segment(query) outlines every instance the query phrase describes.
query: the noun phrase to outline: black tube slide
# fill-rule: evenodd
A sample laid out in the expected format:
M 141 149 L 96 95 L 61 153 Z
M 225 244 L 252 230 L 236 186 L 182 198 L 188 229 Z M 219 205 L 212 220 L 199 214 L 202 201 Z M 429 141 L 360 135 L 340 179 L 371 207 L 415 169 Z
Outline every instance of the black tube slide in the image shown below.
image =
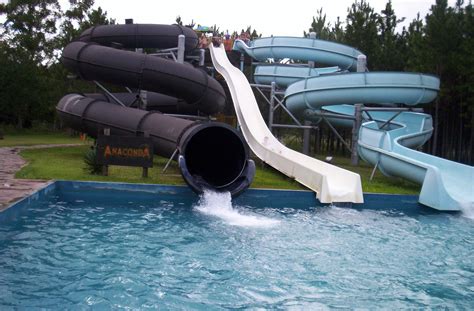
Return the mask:
M 206 189 L 212 189 L 220 191 L 229 191 L 234 197 L 249 187 L 255 173 L 255 166 L 253 161 L 248 159 L 248 149 L 241 135 L 233 128 L 223 123 L 211 122 L 191 121 L 164 115 L 159 112 L 151 112 L 125 107 L 76 94 L 68 94 L 61 99 L 56 108 L 60 118 L 67 126 L 86 133 L 92 137 L 97 137 L 105 128 L 109 128 L 112 135 L 127 136 L 133 136 L 139 133 L 148 132 L 153 141 L 155 153 L 170 158 L 177 149 L 179 166 L 183 177 L 187 184 L 197 193 L 201 193 Z
M 89 42 L 93 42 L 107 46 L 116 46 L 127 49 L 144 48 L 151 48 L 166 49 L 178 47 L 178 35 L 185 35 L 185 53 L 188 54 L 194 51 L 199 41 L 197 35 L 192 29 L 178 25 L 132 24 L 125 25 L 103 25 L 92 27 L 86 30 L 79 36 L 78 41 Z M 199 107 L 194 103 L 188 103 L 183 99 L 149 91 L 147 95 L 148 99 L 147 110 L 158 110 L 164 113 L 195 115 L 199 113 L 212 114 L 216 112 L 216 108 L 212 107 L 209 111 L 204 107 Z M 129 94 L 113 94 L 123 101 L 128 102 L 131 97 Z M 106 101 L 112 100 L 108 95 Z M 131 102 L 135 101 L 134 97 Z
M 79 75 L 82 79 L 104 81 L 118 85 L 156 92 L 183 99 L 188 103 L 209 114 L 216 113 L 223 110 L 225 103 L 225 93 L 221 85 L 214 79 L 208 76 L 204 70 L 194 68 L 189 64 L 182 64 L 169 60 L 145 54 L 111 48 L 94 44 L 76 41 L 69 44 L 63 51 L 61 60 L 65 67 Z
M 155 153 L 169 158 L 177 150 L 180 170 L 187 184 L 196 192 L 200 193 L 209 188 L 221 191 L 229 191 L 234 197 L 249 187 L 255 173 L 255 166 L 253 161 L 249 159 L 248 148 L 239 133 L 223 123 L 191 121 L 164 115 L 159 112 L 150 112 L 121 106 L 94 95 L 93 98 L 77 94 L 69 94 L 62 98 L 56 108 L 61 119 L 66 125 L 95 137 L 106 128 L 110 129 L 112 135 L 134 135 L 146 131 L 153 140 Z M 225 102 L 225 94 L 220 84 L 203 71 L 188 64 L 182 64 L 154 56 L 102 46 L 96 43 L 107 44 L 115 42 L 126 48 L 150 47 L 169 48 L 177 46 L 177 36 L 183 33 L 186 37 L 186 48 L 192 48 L 196 45 L 197 36 L 193 31 L 184 27 L 164 25 L 113 25 L 95 27 L 84 32 L 79 41 L 71 42 L 63 51 L 62 62 L 67 68 L 87 80 L 97 80 L 138 89 L 162 93 L 176 98 L 160 97 L 161 107 L 165 111 L 175 103 L 180 105 L 189 104 L 192 109 L 210 114 L 223 110 Z M 131 95 L 118 95 L 124 98 Z M 81 41 L 95 41 L 95 43 Z
M 158 93 L 152 92 L 146 92 L 146 99 L 147 102 L 146 107 L 140 107 L 140 103 L 139 95 L 134 93 L 124 92 L 126 93 L 113 93 L 113 96 L 126 106 L 128 107 L 141 108 L 150 111 L 158 111 L 169 114 L 192 115 L 196 115 L 200 112 L 197 107 L 198 106 L 188 104 L 184 100 Z M 93 94 L 84 94 L 84 96 L 112 103 L 117 103 L 114 98 L 104 93 L 95 93 Z
M 196 34 L 192 29 L 178 25 L 137 24 L 126 24 L 124 25 L 103 25 L 89 28 L 80 35 L 79 41 L 90 42 L 95 42 L 107 46 L 114 44 L 118 44 L 124 48 L 154 48 L 165 49 L 177 47 L 178 43 L 178 35 L 185 35 L 185 49 L 186 53 L 191 52 L 197 45 L 199 40 Z

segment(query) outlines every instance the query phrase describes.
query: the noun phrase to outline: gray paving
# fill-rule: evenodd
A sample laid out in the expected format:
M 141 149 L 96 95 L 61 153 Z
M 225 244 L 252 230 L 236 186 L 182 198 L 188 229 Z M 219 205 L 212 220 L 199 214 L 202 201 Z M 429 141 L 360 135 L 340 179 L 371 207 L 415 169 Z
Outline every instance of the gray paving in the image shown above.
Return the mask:
M 79 144 L 64 144 L 60 145 L 44 145 L 30 146 L 4 147 L 0 148 L 0 211 L 6 209 L 11 203 L 20 199 L 45 186 L 50 180 L 40 180 L 18 179 L 14 177 L 15 173 L 20 170 L 23 166 L 27 164 L 26 162 L 18 153 L 23 149 L 31 149 L 46 148 L 70 146 L 76 146 Z

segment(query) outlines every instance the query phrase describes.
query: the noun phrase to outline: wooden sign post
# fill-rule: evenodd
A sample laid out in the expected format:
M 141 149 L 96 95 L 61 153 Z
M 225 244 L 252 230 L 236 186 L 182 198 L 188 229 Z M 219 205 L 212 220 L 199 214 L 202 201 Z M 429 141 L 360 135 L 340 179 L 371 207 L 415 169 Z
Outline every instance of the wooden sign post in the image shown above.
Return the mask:
M 99 164 L 103 165 L 103 172 L 106 177 L 108 173 L 108 165 L 130 166 L 141 167 L 143 168 L 142 175 L 144 178 L 148 178 L 148 168 L 153 167 L 153 143 L 150 137 L 145 132 L 143 136 L 111 136 L 110 131 L 104 130 L 104 135 L 99 136 L 97 140 L 97 159 Z

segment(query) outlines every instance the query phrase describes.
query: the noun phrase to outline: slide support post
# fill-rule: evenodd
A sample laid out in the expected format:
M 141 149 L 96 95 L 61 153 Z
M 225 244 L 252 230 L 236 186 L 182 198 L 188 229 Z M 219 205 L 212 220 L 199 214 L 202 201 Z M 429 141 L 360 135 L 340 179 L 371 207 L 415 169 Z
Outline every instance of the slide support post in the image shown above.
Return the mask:
M 185 44 L 185 36 L 181 34 L 181 35 L 178 36 L 178 45 L 177 58 L 177 62 L 180 63 L 184 63 Z
M 199 50 L 200 54 L 199 65 L 200 67 L 204 67 L 205 63 L 205 49 L 201 49 Z
M 352 139 L 351 160 L 351 165 L 356 166 L 358 165 L 359 161 L 357 143 L 358 143 L 359 131 L 361 125 L 362 119 L 362 104 L 355 104 L 355 111 L 354 115 L 355 119 L 353 124 L 352 133 Z
M 311 121 L 305 119 L 304 124 L 306 126 L 303 131 L 303 154 L 308 155 L 309 155 L 310 151 L 310 134 L 311 134 L 309 126 L 311 125 Z M 308 65 L 311 69 L 315 67 L 315 62 L 313 61 L 308 61 Z M 316 33 L 314 32 L 310 32 L 309 37 L 311 39 L 316 39 Z
M 274 114 L 274 107 L 275 99 L 276 93 L 275 95 L 276 88 L 276 84 L 277 83 L 273 82 L 271 84 L 271 91 L 269 104 L 270 104 L 269 108 L 268 125 L 270 132 L 274 133 L 273 132 Z
M 358 166 L 359 162 L 358 151 L 358 146 L 357 148 L 360 127 L 362 122 L 362 104 L 355 104 L 355 110 L 354 115 L 355 119 L 353 124 L 352 133 L 352 142 L 351 161 L 351 165 Z M 362 54 L 357 56 L 357 72 L 367 72 L 367 57 Z

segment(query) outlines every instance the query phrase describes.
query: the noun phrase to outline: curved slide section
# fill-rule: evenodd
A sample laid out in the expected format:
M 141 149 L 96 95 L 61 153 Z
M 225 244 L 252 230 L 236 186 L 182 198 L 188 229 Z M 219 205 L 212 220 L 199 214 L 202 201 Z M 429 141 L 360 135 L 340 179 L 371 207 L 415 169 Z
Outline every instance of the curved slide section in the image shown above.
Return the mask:
M 188 104 L 197 106 L 199 110 L 202 110 L 210 114 L 222 111 L 225 105 L 225 93 L 221 86 L 216 80 L 209 77 L 205 71 L 195 68 L 188 64 L 182 64 L 169 60 L 145 54 L 115 49 L 99 45 L 76 41 L 67 45 L 63 52 L 61 60 L 64 66 L 86 80 L 94 80 L 105 81 L 113 84 L 162 93 L 167 95 L 184 99 Z
M 177 47 L 177 38 L 180 34 L 185 36 L 185 51 L 189 52 L 197 47 L 199 40 L 195 32 L 190 28 L 175 24 L 173 25 L 147 24 L 125 24 L 121 25 L 101 25 L 90 28 L 86 30 L 79 36 L 78 41 L 93 42 L 106 46 L 115 45 L 119 45 L 124 48 L 134 49 L 137 48 L 154 48 L 165 49 Z
M 148 91 L 146 94 L 146 110 L 151 111 L 159 111 L 168 114 L 191 115 L 197 115 L 201 112 L 196 105 L 191 105 L 182 99 L 155 92 Z M 141 105 L 140 95 L 128 92 L 124 92 L 122 93 L 113 93 L 114 97 L 122 102 L 125 106 L 137 108 Z M 103 101 L 112 103 L 116 103 L 115 99 L 109 95 L 104 93 L 95 93 L 91 94 L 83 94 L 87 97 L 89 97 Z
M 364 160 L 375 165 L 387 176 L 399 176 L 422 184 L 419 202 L 438 210 L 455 211 L 466 209 L 474 209 L 474 191 L 471 186 L 474 180 L 474 167 L 457 163 L 422 153 L 412 149 L 423 145 L 431 136 L 433 130 L 431 116 L 422 113 L 404 112 L 395 117 L 395 112 L 370 112 L 373 121 L 362 124 L 358 143 L 359 153 Z M 272 82 L 288 87 L 285 94 L 285 102 L 289 110 L 308 119 L 317 118 L 316 111 L 320 109 L 336 113 L 354 116 L 354 110 L 351 106 L 342 104 L 371 103 L 384 105 L 389 104 L 402 104 L 411 106 L 428 103 L 435 99 L 439 90 L 439 79 L 433 76 L 420 74 L 388 72 L 320 74 L 316 69 L 298 68 L 284 74 L 278 72 L 287 70 L 274 68 L 272 73 L 268 68 L 261 82 L 268 84 Z M 355 71 L 358 51 L 340 44 L 314 39 L 314 47 L 310 43 L 313 39 L 280 37 L 256 39 L 249 47 L 242 42 L 236 42 L 235 49 L 245 52 L 256 59 L 263 60 L 270 58 L 289 58 L 308 61 L 315 61 L 351 71 Z M 328 119 L 333 122 L 337 122 L 341 125 L 352 126 L 352 121 Z M 394 118 L 387 127 L 381 128 L 383 123 Z M 295 42 L 305 43 L 300 47 L 296 46 Z M 302 80 L 295 82 L 299 74 Z
M 315 68 L 305 67 L 299 67 L 280 65 L 258 65 L 255 70 L 253 76 L 255 82 L 259 84 L 269 85 L 274 81 L 278 87 L 285 88 L 291 84 L 297 82 L 302 79 L 312 77 L 329 74 L 332 74 L 340 72 L 340 68 L 336 66 L 336 67 Z
M 178 153 L 178 160 L 182 176 L 188 185 L 196 192 L 200 193 L 207 189 L 213 189 L 219 191 L 228 191 L 234 196 L 238 195 L 248 187 L 252 181 L 255 171 L 254 161 L 248 160 L 248 151 L 242 137 L 231 127 L 223 123 L 191 121 L 164 115 L 159 112 L 150 112 L 126 107 L 90 98 L 77 94 L 70 94 L 63 97 L 59 102 L 56 108 L 61 120 L 70 127 L 81 131 L 93 137 L 97 137 L 98 133 L 102 133 L 105 128 L 109 128 L 112 135 L 123 136 L 133 136 L 147 132 L 152 140 L 154 147 L 154 153 L 170 158 L 177 149 Z
M 149 112 L 113 104 L 96 95 L 92 98 L 76 94 L 63 96 L 56 108 L 59 115 L 66 125 L 95 137 L 102 133 L 104 128 L 109 128 L 112 135 L 132 136 L 148 132 L 153 141 L 155 153 L 171 158 L 177 151 L 177 158 L 183 178 L 195 192 L 201 193 L 206 189 L 213 189 L 219 191 L 229 191 L 234 197 L 249 187 L 255 173 L 254 163 L 249 158 L 247 147 L 240 134 L 230 127 L 220 123 L 191 121 L 164 115 L 158 112 Z M 62 62 L 66 67 L 86 80 L 97 80 L 138 89 L 158 92 L 182 99 L 187 103 L 209 114 L 223 110 L 225 102 L 225 93 L 219 83 L 204 72 L 191 66 L 144 54 L 110 48 L 93 43 L 77 41 L 69 44 L 63 51 Z M 112 39 L 115 27 L 118 26 L 117 35 L 125 45 L 130 29 L 143 29 L 130 27 L 135 25 L 116 25 L 99 27 L 84 33 L 102 43 Z M 159 40 L 163 37 L 163 33 L 151 38 L 147 37 L 156 29 L 169 29 L 169 25 L 146 25 L 144 34 L 136 34 L 132 41 L 149 40 L 143 43 L 148 48 L 152 43 L 152 39 Z M 174 101 L 168 98 L 164 102 L 172 105 Z M 173 33 L 175 47 L 178 39 Z M 182 27 L 171 27 L 177 31 Z M 156 46 L 164 47 L 159 41 Z M 192 32 L 195 39 L 197 35 Z
M 330 75 L 314 77 L 305 79 L 292 84 L 288 87 L 285 93 L 285 99 L 286 105 L 291 112 L 300 113 L 307 109 L 319 109 L 323 106 L 336 105 L 347 103 L 401 103 L 412 106 L 425 103 L 429 103 L 435 99 L 439 90 L 439 79 L 434 76 L 415 73 L 387 72 L 371 72 L 369 73 L 349 73 L 337 75 Z
M 376 111 L 370 113 L 371 121 L 365 116 L 365 121 L 360 130 L 358 144 L 358 151 L 361 158 L 377 167 L 385 176 L 398 176 L 423 185 L 419 198 L 419 202 L 425 205 L 439 210 L 450 211 L 470 210 L 474 209 L 474 193 L 468 185 L 472 185 L 474 178 L 474 167 L 447 160 L 414 150 L 428 141 L 433 131 L 432 120 L 431 116 L 423 113 L 403 112 L 398 115 L 394 112 Z M 321 108 L 324 110 L 343 115 L 354 115 L 354 105 L 339 105 Z M 392 118 L 389 128 L 380 129 L 380 126 Z M 352 126 L 351 120 L 346 126 Z
M 210 45 L 212 61 L 217 71 L 223 75 L 229 87 L 237 116 L 243 135 L 253 152 L 261 159 L 278 170 L 316 192 L 318 199 L 323 203 L 344 202 L 363 203 L 363 197 L 360 176 L 354 173 L 304 155 L 286 147 L 277 140 L 268 129 L 262 117 L 252 90 L 244 74 L 230 63 L 222 45 L 218 48 Z
M 389 130 L 380 129 L 376 121 L 365 122 L 360 129 L 358 144 L 359 155 L 366 161 L 377 166 L 383 173 L 389 176 L 399 176 L 421 184 L 422 187 L 418 201 L 423 204 L 439 210 L 450 211 L 458 211 L 470 209 L 474 209 L 474 194 L 472 186 L 474 179 L 474 167 L 447 160 L 417 151 L 410 148 L 420 146 L 430 138 L 432 130 L 431 118 L 426 115 L 419 113 L 402 113 L 394 119 L 394 123 Z
M 326 64 L 331 66 L 336 64 L 343 70 L 355 71 L 357 68 L 357 60 L 359 55 L 363 55 L 363 53 L 351 47 L 341 44 L 323 40 L 306 38 L 288 37 L 271 37 L 267 38 L 261 38 L 251 42 L 251 46 L 247 46 L 242 40 L 236 40 L 233 49 L 242 52 L 246 53 L 253 58 L 263 62 L 269 58 L 278 59 L 283 59 L 287 58 L 305 61 L 315 61 Z
M 474 177 L 473 167 L 436 157 L 411 149 L 422 146 L 431 136 L 433 130 L 431 116 L 422 113 L 404 112 L 395 118 L 388 128 L 379 129 L 380 125 L 394 117 L 395 113 L 391 112 L 370 113 L 374 121 L 364 123 L 359 132 L 358 151 L 361 158 L 378 167 L 386 176 L 399 176 L 423 185 L 418 202 L 436 209 L 447 211 L 458 211 L 468 208 L 474 208 L 474 191 L 468 187 L 460 187 L 459 184 L 472 184 Z M 372 72 L 370 73 L 350 73 L 337 75 L 319 76 L 305 79 L 290 85 L 286 91 L 285 100 L 288 109 L 296 113 L 307 113 L 312 110 L 324 109 L 336 113 L 354 115 L 353 111 L 348 113 L 343 106 L 326 107 L 330 105 L 339 105 L 345 103 L 373 103 L 377 104 L 398 103 L 410 106 L 429 103 L 435 99 L 439 90 L 439 79 L 433 76 L 414 73 L 382 72 Z

